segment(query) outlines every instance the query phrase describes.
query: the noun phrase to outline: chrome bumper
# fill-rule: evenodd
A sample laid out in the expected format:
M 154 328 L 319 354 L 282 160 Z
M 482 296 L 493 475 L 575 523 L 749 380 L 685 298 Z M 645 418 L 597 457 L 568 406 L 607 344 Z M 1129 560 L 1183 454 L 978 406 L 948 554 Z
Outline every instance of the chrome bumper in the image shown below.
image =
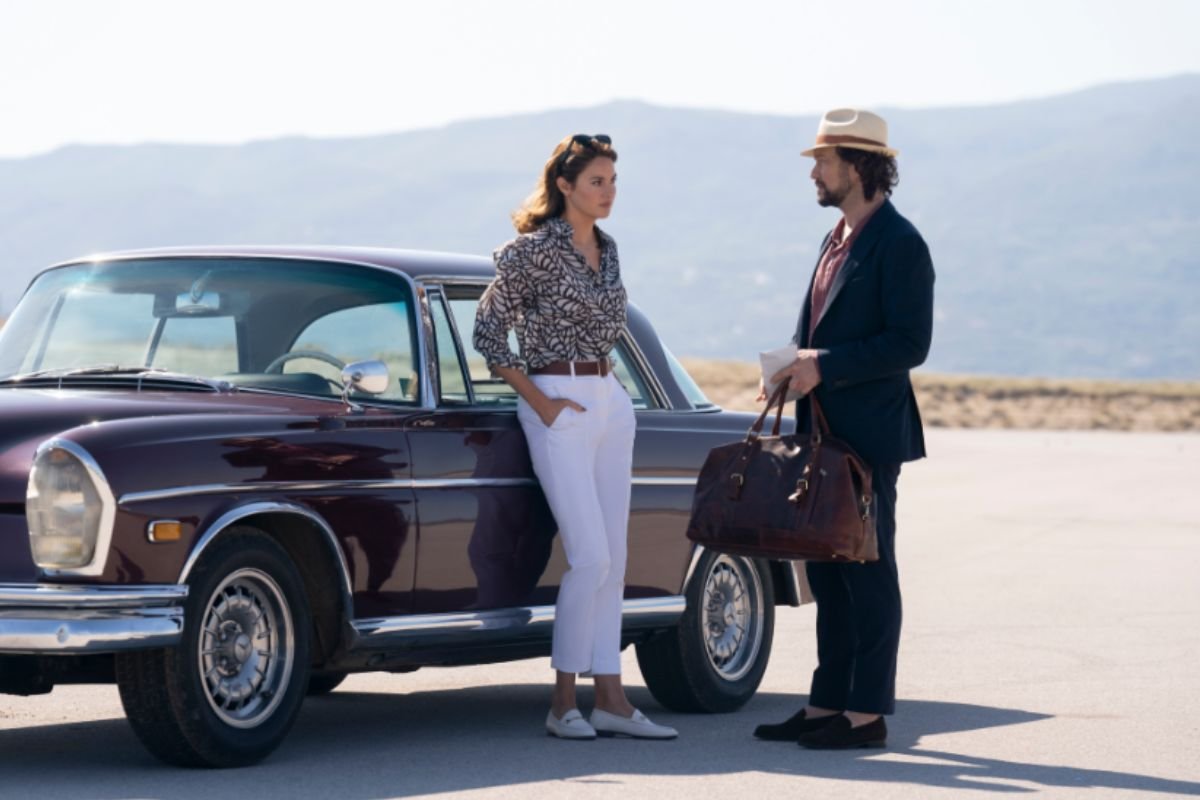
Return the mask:
M 101 653 L 178 645 L 183 628 L 187 587 L 182 585 L 88 586 L 29 584 L 0 584 L 0 653 Z

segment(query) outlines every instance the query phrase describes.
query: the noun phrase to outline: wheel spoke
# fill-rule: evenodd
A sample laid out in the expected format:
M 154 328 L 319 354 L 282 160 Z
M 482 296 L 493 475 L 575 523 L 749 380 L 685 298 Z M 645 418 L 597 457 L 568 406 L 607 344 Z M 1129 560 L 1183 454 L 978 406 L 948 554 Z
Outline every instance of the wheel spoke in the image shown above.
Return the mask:
M 702 591 L 701 620 L 705 646 L 714 669 L 726 680 L 737 680 L 755 664 L 761 640 L 762 589 L 757 570 L 748 560 L 722 554 L 709 568 L 707 581 Z
M 223 721 L 235 727 L 253 727 L 269 717 L 282 697 L 289 678 L 292 653 L 291 619 L 281 590 L 270 576 L 256 569 L 246 568 L 230 574 L 213 594 L 204 613 L 197 655 L 205 681 L 210 705 Z

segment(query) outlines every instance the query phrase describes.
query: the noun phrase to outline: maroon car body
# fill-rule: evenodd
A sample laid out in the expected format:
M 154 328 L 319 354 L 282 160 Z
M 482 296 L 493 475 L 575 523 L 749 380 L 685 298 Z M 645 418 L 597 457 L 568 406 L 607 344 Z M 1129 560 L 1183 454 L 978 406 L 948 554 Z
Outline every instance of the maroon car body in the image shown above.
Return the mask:
M 140 251 L 70 262 L 39 275 L 0 338 L 0 692 L 35 694 L 72 681 L 117 681 L 134 730 L 154 753 L 175 764 L 233 765 L 257 761 L 279 744 L 306 693 L 329 691 L 348 672 L 515 659 L 548 654 L 555 596 L 565 563 L 552 517 L 536 482 L 508 388 L 490 376 L 469 343 L 472 309 L 493 273 L 490 261 L 476 257 L 355 248 L 238 248 Z M 767 664 L 775 602 L 800 603 L 802 588 L 792 564 L 757 562 L 695 551 L 684 535 L 696 474 L 709 448 L 743 435 L 751 418 L 709 405 L 635 307 L 628 327 L 613 356 L 638 413 L 623 642 L 635 644 L 649 688 L 672 708 L 714 711 L 736 709 L 752 695 Z M 387 374 L 374 390 L 366 389 L 372 368 Z M 156 370 L 166 357 L 192 368 Z

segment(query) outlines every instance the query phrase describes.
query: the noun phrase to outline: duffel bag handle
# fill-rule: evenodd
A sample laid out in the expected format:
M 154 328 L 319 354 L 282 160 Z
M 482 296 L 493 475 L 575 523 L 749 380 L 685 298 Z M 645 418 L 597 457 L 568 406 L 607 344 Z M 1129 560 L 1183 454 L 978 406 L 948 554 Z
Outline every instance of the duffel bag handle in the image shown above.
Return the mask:
M 763 410 L 747 434 L 746 441 L 751 442 L 755 441 L 761 433 L 767 415 L 774 406 L 776 413 L 771 435 L 777 437 L 780 433 L 783 408 L 790 380 L 785 378 L 779 385 L 768 400 Z
M 809 393 L 813 439 L 816 442 L 831 435 L 830 427 L 824 414 L 820 404 L 817 399 L 815 391 Z
M 781 381 L 767 402 L 764 408 L 750 429 L 746 438 L 747 442 L 751 442 L 758 438 L 764 426 L 766 417 L 774 407 L 776 414 L 771 435 L 776 437 L 780 434 L 783 409 L 791 378 Z M 810 404 L 814 441 L 818 442 L 822 439 L 830 436 L 830 428 L 814 390 L 807 394 Z

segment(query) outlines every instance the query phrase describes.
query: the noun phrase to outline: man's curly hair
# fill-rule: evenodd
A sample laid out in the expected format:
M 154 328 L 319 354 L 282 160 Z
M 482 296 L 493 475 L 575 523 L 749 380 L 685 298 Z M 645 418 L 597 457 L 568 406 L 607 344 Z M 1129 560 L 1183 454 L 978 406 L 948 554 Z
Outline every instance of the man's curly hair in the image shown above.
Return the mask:
M 864 198 L 868 201 L 873 200 L 877 192 L 882 192 L 885 197 L 890 197 L 892 191 L 899 181 L 898 167 L 895 158 L 881 153 L 839 146 L 835 150 L 841 159 L 855 168 L 862 181 Z

